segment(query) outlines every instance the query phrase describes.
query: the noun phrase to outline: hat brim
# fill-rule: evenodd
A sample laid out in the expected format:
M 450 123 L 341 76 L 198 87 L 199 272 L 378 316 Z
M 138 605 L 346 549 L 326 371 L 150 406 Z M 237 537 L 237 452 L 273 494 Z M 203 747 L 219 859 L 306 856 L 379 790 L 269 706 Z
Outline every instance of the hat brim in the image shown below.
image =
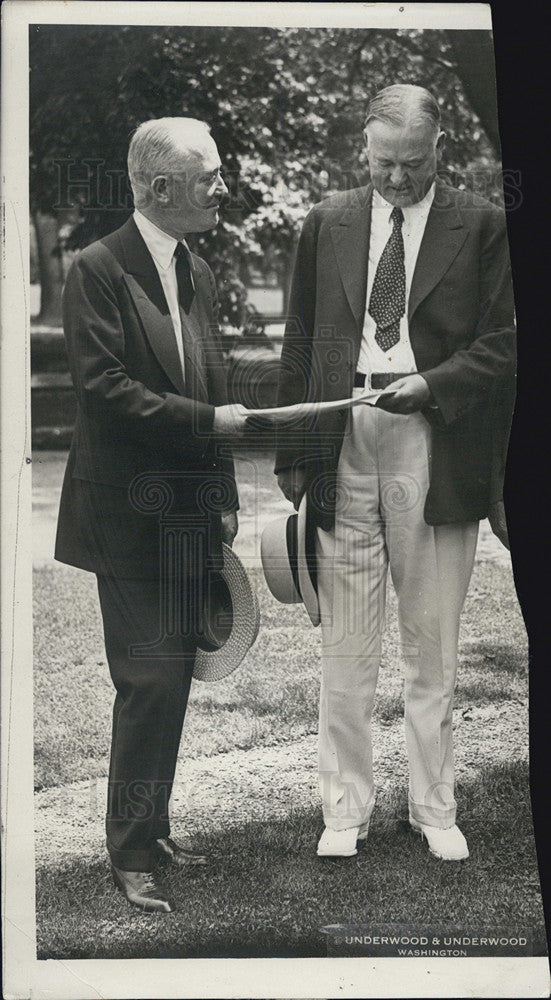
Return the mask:
M 264 528 L 261 538 L 261 558 L 264 574 L 269 590 L 278 602 L 285 604 L 302 603 L 302 598 L 298 589 L 297 522 L 298 518 L 296 514 L 281 517 L 271 522 Z
M 307 498 L 306 493 L 300 503 L 298 513 L 297 533 L 298 541 L 297 549 L 298 573 L 300 591 L 304 605 L 312 623 L 315 626 L 319 625 L 321 619 L 318 594 L 316 587 L 317 570 L 316 565 L 316 526 L 308 519 Z
M 231 547 L 223 543 L 223 567 L 220 574 L 231 600 L 231 628 L 223 629 L 221 634 L 228 636 L 220 647 L 215 649 L 207 642 L 204 649 L 198 647 L 196 655 L 193 676 L 195 680 L 208 681 L 219 680 L 231 674 L 240 664 L 255 641 L 259 632 L 260 616 L 258 602 L 246 572 L 240 560 Z M 214 627 L 209 630 L 210 636 L 220 634 L 220 630 Z

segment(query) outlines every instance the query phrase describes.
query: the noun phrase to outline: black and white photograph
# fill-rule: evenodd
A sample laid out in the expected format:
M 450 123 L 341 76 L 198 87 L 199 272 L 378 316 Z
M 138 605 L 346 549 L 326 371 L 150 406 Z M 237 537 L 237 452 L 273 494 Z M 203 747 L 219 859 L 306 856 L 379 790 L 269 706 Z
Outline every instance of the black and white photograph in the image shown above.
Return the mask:
M 504 481 L 516 396 L 516 315 L 507 221 L 523 204 L 522 176 L 514 163 L 502 162 L 491 11 L 485 4 L 196 4 L 58 3 L 5 3 L 4 68 L 11 97 L 3 117 L 21 123 L 21 145 L 3 149 L 12 196 L 5 215 L 3 351 L 5 496 L 3 725 L 4 928 L 11 997 L 548 996 L 547 940 L 530 799 L 528 641 L 511 559 Z

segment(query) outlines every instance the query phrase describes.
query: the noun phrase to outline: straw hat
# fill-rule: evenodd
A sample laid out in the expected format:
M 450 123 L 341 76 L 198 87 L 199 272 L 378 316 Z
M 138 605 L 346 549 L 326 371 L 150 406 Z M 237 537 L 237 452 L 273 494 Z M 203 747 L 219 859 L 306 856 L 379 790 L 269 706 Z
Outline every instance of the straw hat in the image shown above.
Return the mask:
M 201 639 L 196 654 L 193 678 L 204 681 L 216 681 L 229 675 L 237 668 L 255 641 L 258 634 L 260 618 L 258 602 L 246 572 L 240 560 L 231 547 L 223 543 L 224 566 L 211 580 L 205 608 L 204 635 Z
M 277 519 L 266 526 L 261 536 L 261 558 L 266 582 L 272 594 L 279 602 L 289 604 L 303 602 L 313 626 L 320 624 L 320 613 L 316 582 L 315 539 L 315 527 L 308 516 L 306 494 L 302 499 L 298 512 Z

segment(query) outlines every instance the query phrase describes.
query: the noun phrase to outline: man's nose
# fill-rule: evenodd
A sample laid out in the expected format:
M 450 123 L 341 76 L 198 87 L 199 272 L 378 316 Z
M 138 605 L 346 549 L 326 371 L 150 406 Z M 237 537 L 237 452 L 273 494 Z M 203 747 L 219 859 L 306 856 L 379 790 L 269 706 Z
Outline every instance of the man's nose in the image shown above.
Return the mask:
M 223 178 L 220 175 L 217 180 L 216 189 L 216 194 L 220 197 L 224 195 L 228 194 L 228 188 Z
M 399 187 L 403 184 L 405 177 L 405 171 L 401 165 L 394 165 L 391 170 L 390 177 L 391 184 L 395 187 Z

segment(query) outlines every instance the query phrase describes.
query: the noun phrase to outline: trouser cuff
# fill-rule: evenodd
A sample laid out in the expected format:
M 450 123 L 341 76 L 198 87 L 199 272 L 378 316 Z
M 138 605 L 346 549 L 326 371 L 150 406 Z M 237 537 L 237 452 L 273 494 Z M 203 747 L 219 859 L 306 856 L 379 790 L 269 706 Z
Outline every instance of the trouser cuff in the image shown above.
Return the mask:
M 453 827 L 456 821 L 456 807 L 454 806 L 447 809 L 438 809 L 429 807 L 415 802 L 409 796 L 408 800 L 409 812 L 409 817 L 419 823 L 424 825 L 431 826 L 441 829 L 447 829 Z
M 125 871 L 135 871 L 148 872 L 152 870 L 152 850 L 149 848 L 145 849 L 125 851 L 114 848 L 107 840 L 106 844 L 110 859 L 113 865 L 118 868 Z
M 341 810 L 323 806 L 323 815 L 325 826 L 330 829 L 337 831 L 364 826 L 369 823 L 376 799 L 374 797 L 367 806 L 361 809 L 353 810 L 347 810 L 345 814 Z

